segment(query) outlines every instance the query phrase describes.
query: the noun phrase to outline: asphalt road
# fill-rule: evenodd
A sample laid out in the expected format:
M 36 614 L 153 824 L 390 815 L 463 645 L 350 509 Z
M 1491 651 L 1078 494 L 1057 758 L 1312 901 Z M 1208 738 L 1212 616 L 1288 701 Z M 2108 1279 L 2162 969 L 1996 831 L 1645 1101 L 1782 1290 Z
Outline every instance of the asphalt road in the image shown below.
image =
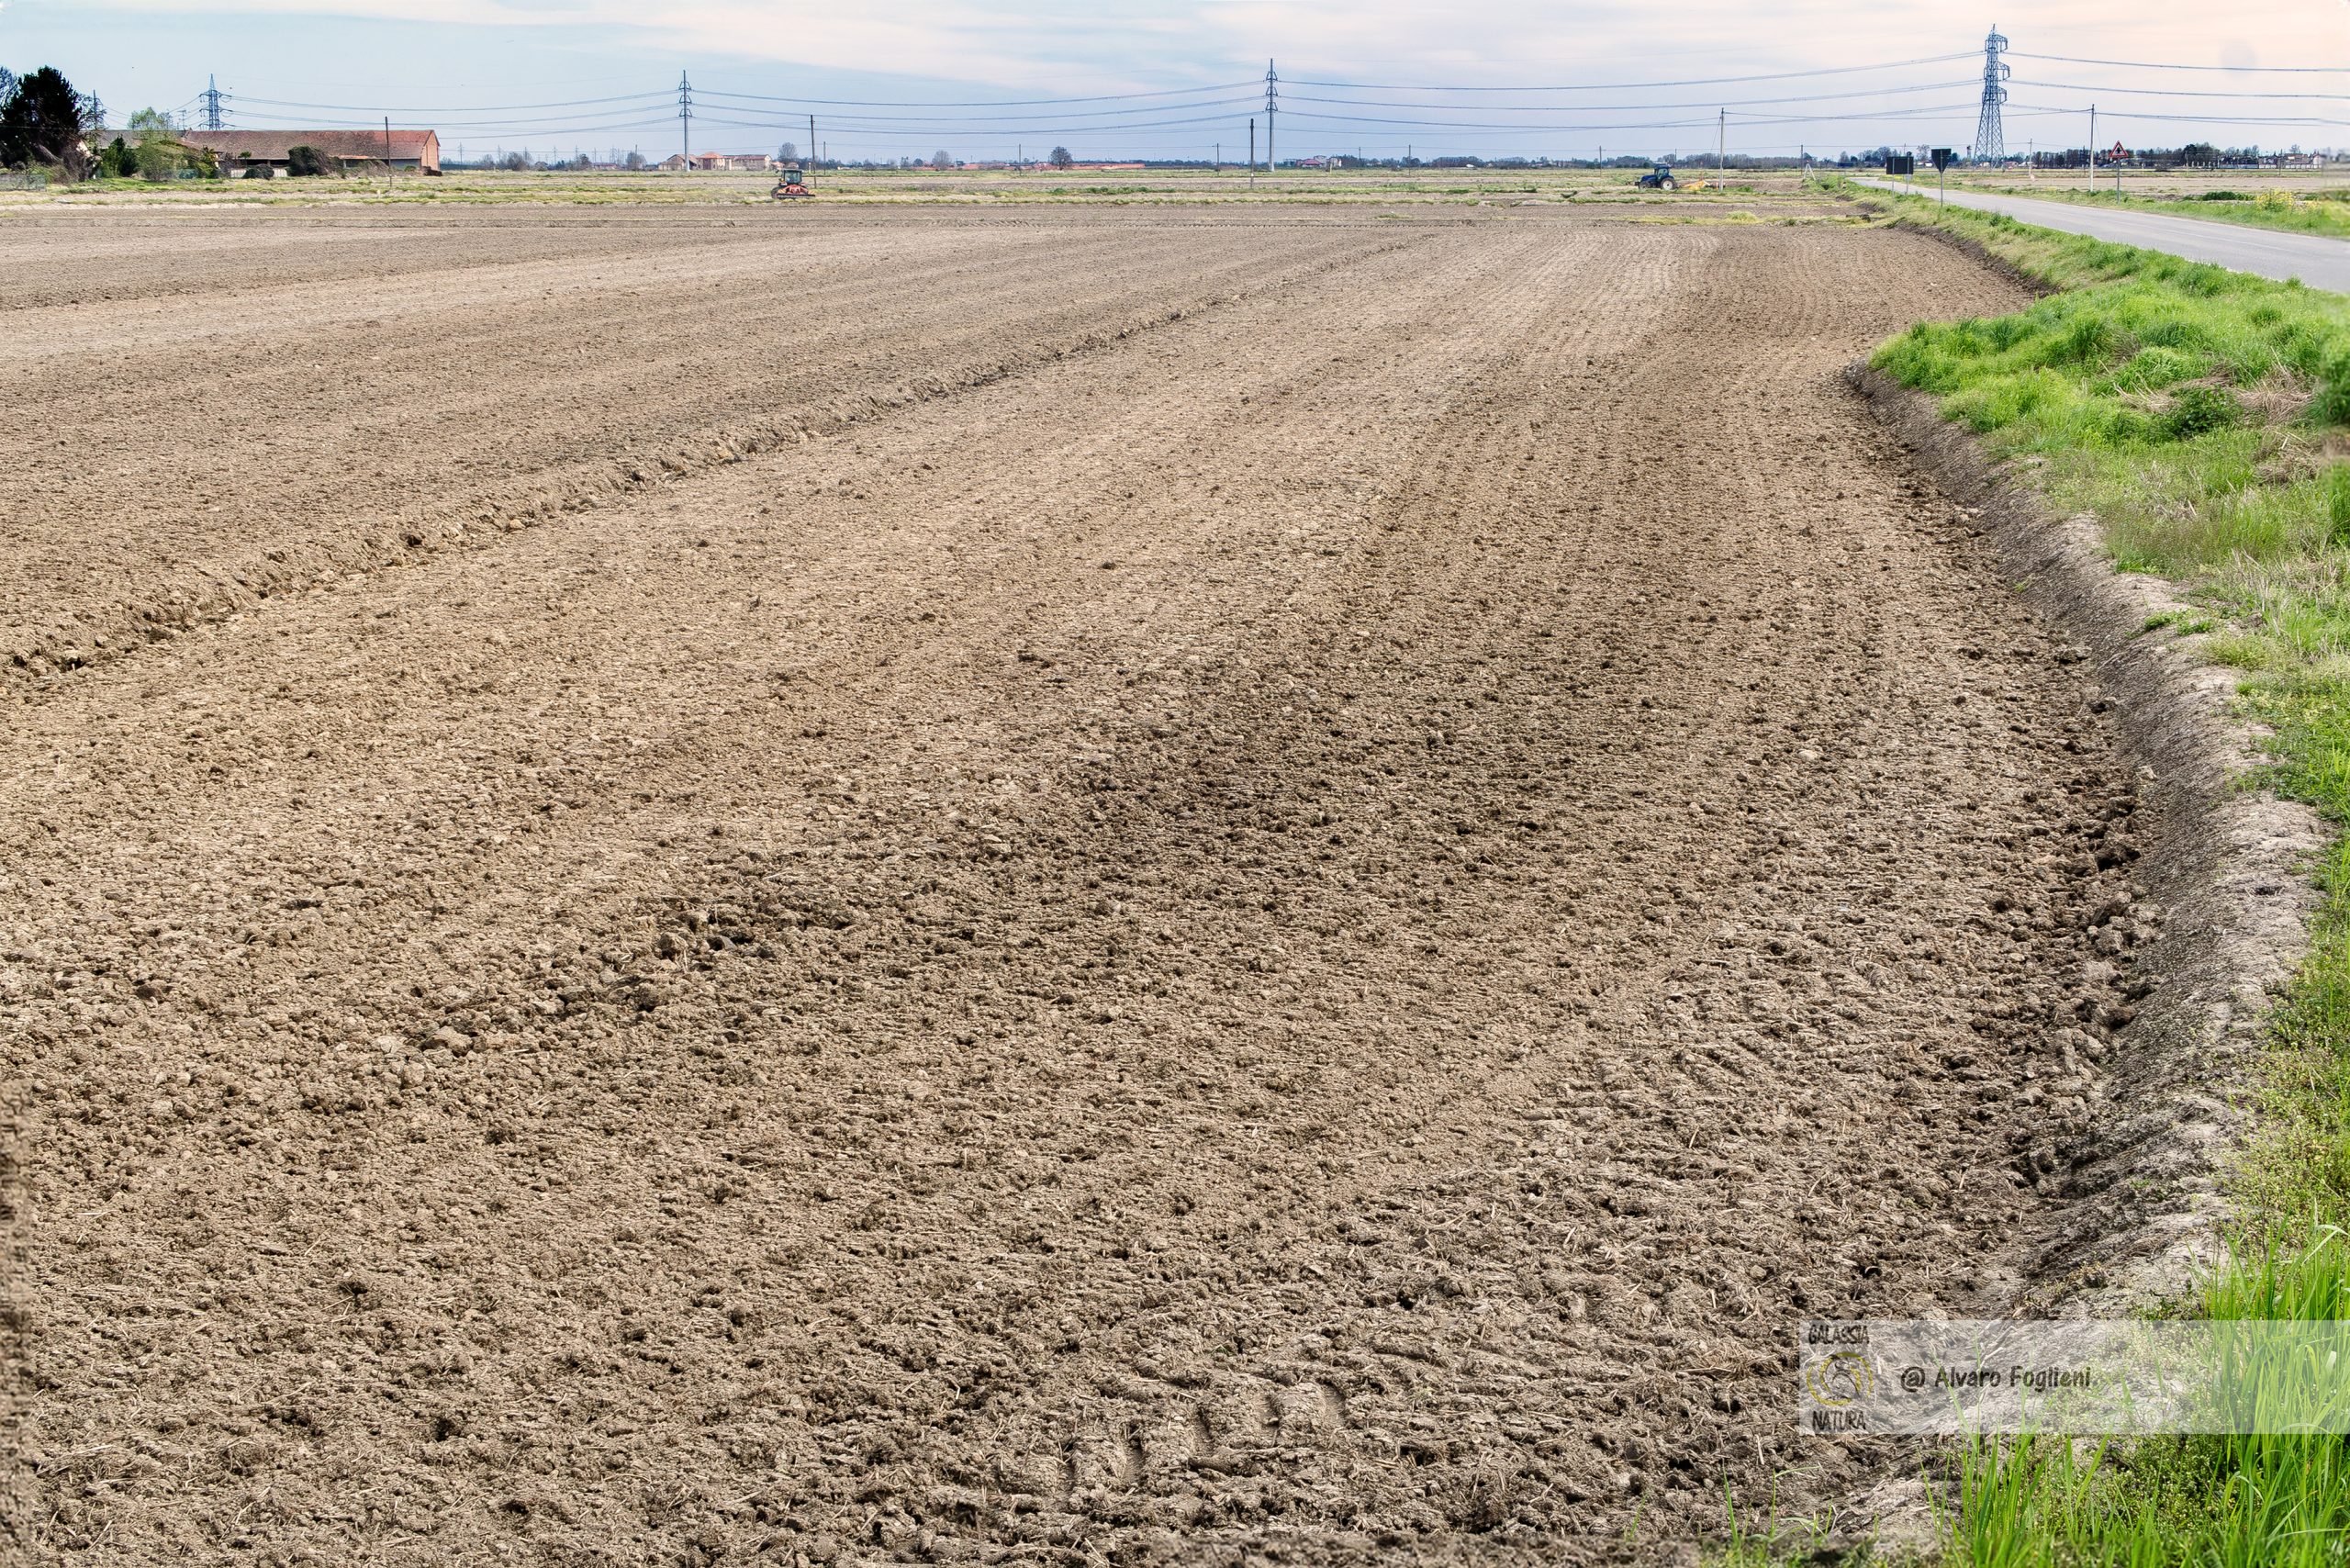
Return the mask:
M 2222 222 L 2121 209 L 2107 209 L 2063 202 L 1951 191 L 1946 197 L 1952 205 L 2000 213 L 2039 226 L 2154 250 L 2276 279 L 2300 278 L 2306 286 L 2350 293 L 2350 242 L 2319 236 L 2280 232 Z M 1932 195 L 1932 182 L 1921 179 L 1914 188 L 1887 181 L 1860 181 L 1879 189 Z

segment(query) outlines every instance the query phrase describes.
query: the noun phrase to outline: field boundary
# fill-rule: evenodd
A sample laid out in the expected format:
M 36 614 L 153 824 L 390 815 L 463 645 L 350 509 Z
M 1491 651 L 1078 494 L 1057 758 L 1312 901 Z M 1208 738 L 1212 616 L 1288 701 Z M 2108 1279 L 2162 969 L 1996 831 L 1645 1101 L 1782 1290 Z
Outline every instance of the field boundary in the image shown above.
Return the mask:
M 1888 227 L 1930 239 L 1957 251 L 1986 269 L 2009 281 L 2041 299 L 2061 291 L 2058 286 L 2046 278 L 2034 274 L 1968 236 L 1937 224 L 1918 222 L 1903 213 L 1893 218 Z
M 2135 871 L 2166 915 L 2144 969 L 2162 979 L 2116 1036 L 2103 1102 L 2085 1138 L 2058 1149 L 2065 1204 L 2042 1232 L 2021 1238 L 2023 1288 L 2014 1306 L 2022 1311 L 2115 1316 L 2177 1300 L 2221 1261 L 2227 1167 L 2241 1150 L 2260 1082 L 2270 1010 L 2295 978 L 2321 897 L 2311 867 L 2330 842 L 2317 810 L 2261 785 L 2266 732 L 2237 715 L 2234 674 L 2202 655 L 2199 615 L 2164 577 L 2117 571 L 2095 520 L 2086 513 L 2057 519 L 1922 394 L 1861 363 L 1846 377 L 1910 463 L 1969 515 L 2037 610 L 2076 648 L 2090 676 L 2089 701 L 2109 701 L 2160 830 Z

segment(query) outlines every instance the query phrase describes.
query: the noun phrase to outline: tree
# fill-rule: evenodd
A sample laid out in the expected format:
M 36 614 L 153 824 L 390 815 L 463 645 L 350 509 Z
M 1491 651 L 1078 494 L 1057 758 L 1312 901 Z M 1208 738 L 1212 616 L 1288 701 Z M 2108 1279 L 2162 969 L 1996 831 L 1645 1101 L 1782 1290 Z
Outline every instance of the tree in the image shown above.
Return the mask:
M 955 167 L 955 161 L 946 150 L 941 149 L 934 152 L 931 161 L 934 170 L 943 171 Z
M 132 151 L 139 174 L 149 183 L 161 183 L 173 178 L 184 164 L 179 147 L 169 140 L 141 140 Z
M 188 161 L 169 117 L 151 106 L 132 113 L 127 125 L 132 136 L 128 159 L 117 155 L 114 161 L 123 175 L 135 174 L 152 183 L 172 179 Z M 101 173 L 106 172 L 106 158 L 101 156 Z
M 288 149 L 287 162 L 289 175 L 296 177 L 311 177 L 341 174 L 342 171 L 340 161 L 309 144 L 297 144 Z
M 788 165 L 797 162 L 798 157 L 796 143 L 790 140 L 785 140 L 780 143 L 778 155 L 778 162 Z
M 42 67 L 17 80 L 5 105 L 0 105 L 0 165 L 62 164 L 70 179 L 80 179 L 87 174 L 90 161 L 82 145 L 84 103 L 66 78 L 52 67 Z
M 645 159 L 640 151 L 632 149 L 624 160 L 624 167 L 632 171 L 642 170 L 645 165 Z
M 1056 146 L 1050 151 L 1049 161 L 1055 169 L 1066 170 L 1073 166 L 1074 160 L 1069 150 L 1063 146 Z

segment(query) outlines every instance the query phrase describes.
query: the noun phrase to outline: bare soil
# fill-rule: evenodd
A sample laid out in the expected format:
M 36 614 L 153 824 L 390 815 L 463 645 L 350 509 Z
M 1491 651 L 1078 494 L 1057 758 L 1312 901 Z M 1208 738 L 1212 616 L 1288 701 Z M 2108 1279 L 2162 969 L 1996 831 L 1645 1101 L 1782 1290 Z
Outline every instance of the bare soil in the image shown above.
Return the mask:
M 1799 1318 L 1985 1310 L 2009 1297 L 2014 1238 L 2065 1201 L 2048 1142 L 2084 1121 L 2150 910 L 2127 881 L 2143 815 L 2079 675 L 1839 381 L 1841 366 L 1919 309 L 2007 309 L 2019 293 L 1946 248 L 1901 232 L 1591 223 L 866 218 L 845 222 L 119 219 L 84 213 L 0 230 L 0 414 L 22 434 L 1 499 L 0 1012 L 16 1143 L 12 1539 L 29 1557 L 92 1562 L 1625 1561 L 1719 1529 L 1726 1483 L 1749 1508 L 1835 1495 L 1870 1456 L 1799 1438 L 1787 1365 Z

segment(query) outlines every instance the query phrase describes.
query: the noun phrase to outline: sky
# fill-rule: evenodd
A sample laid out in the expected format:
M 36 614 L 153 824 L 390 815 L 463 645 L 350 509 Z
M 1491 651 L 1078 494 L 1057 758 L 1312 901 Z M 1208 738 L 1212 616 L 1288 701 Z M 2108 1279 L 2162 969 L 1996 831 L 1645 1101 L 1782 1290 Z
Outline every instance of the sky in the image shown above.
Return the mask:
M 1995 22 L 2009 41 L 2009 150 L 2087 145 L 2094 102 L 2099 145 L 2350 146 L 2350 4 L 2243 0 L 2223 8 L 2087 0 L 1970 17 L 1923 0 L 1706 0 L 1530 6 L 1522 0 L 892 0 L 886 6 L 673 0 L 0 0 L 0 65 L 55 65 L 121 119 L 138 106 L 196 111 L 208 75 L 218 80 L 230 126 L 432 125 L 449 158 L 501 151 L 670 153 L 679 147 L 678 79 L 692 83 L 695 151 L 806 151 L 808 114 L 833 159 L 1039 156 L 1058 143 L 1082 159 L 1242 156 L 1252 115 L 1263 123 L 1267 62 L 1279 70 L 1278 154 L 1571 156 L 1732 152 L 1830 152 L 1888 144 L 1971 146 L 1975 135 L 1985 37 Z

